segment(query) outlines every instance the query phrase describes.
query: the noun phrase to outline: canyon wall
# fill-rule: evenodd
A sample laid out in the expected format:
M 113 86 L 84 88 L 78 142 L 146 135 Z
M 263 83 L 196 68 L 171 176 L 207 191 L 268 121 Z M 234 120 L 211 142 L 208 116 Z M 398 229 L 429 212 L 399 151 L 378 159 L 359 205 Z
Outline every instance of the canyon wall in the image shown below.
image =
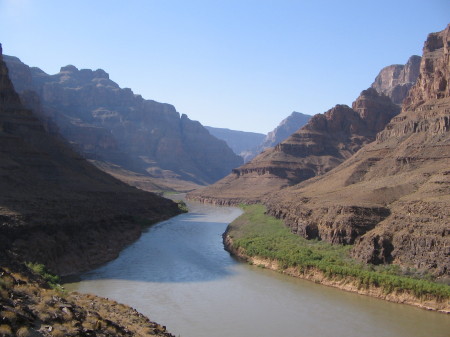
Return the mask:
M 185 114 L 180 115 L 172 105 L 144 99 L 139 95 L 134 94 L 130 88 L 120 88 L 118 84 L 112 81 L 104 70 L 79 69 L 72 65 L 62 67 L 59 73 L 50 76 L 38 68 L 31 68 L 24 64 L 17 58 L 6 56 L 5 60 L 10 70 L 11 79 L 21 95 L 31 91 L 37 92 L 41 102 L 43 114 L 55 123 L 64 137 L 85 157 L 115 164 L 125 169 L 155 178 L 188 181 L 201 185 L 212 183 L 228 174 L 234 168 L 242 164 L 242 159 L 231 151 L 225 142 L 214 137 L 198 122 L 190 120 Z
M 166 219 L 180 212 L 174 202 L 129 186 L 122 182 L 99 170 L 71 149 L 64 139 L 59 136 L 54 129 L 50 133 L 39 118 L 30 110 L 24 107 L 8 76 L 8 70 L 3 60 L 0 48 L 0 250 L 0 261 L 14 259 L 45 264 L 51 271 L 60 274 L 70 274 L 89 269 L 115 257 L 122 248 L 139 237 L 142 222 L 150 223 Z
M 283 218 L 292 231 L 307 238 L 316 238 L 335 243 L 354 244 L 353 256 L 367 263 L 395 263 L 406 269 L 430 272 L 441 277 L 448 277 L 450 273 L 450 212 L 450 87 L 450 26 L 441 32 L 430 34 L 424 46 L 419 77 L 404 101 L 402 111 L 376 136 L 376 141 L 365 146 L 358 152 L 335 169 L 323 175 L 286 189 L 266 200 L 271 214 Z

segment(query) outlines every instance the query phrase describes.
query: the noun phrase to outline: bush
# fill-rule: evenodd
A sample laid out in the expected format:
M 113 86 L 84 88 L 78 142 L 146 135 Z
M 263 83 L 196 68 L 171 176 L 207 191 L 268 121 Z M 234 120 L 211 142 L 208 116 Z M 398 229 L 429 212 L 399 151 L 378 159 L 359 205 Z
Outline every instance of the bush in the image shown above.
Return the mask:
M 186 213 L 188 212 L 188 208 L 186 203 L 182 200 L 176 200 L 174 201 L 178 204 L 178 208 L 183 212 Z
M 49 285 L 53 288 L 60 288 L 59 284 L 60 280 L 59 276 L 52 274 L 51 273 L 47 271 L 46 267 L 42 264 L 27 262 L 26 265 L 29 268 L 34 272 L 39 275 L 46 281 L 47 281 Z

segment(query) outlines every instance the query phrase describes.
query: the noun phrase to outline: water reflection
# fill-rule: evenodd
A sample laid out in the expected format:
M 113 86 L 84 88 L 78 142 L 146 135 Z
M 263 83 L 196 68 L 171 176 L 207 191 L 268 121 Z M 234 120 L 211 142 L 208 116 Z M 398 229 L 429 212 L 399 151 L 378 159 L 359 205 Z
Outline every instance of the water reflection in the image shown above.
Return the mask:
M 204 282 L 211 281 L 226 277 L 232 276 L 234 272 L 231 267 L 237 262 L 229 256 L 218 242 L 221 242 L 221 235 L 225 230 L 228 223 L 242 211 L 238 209 L 229 209 L 222 216 L 222 222 L 210 222 L 204 213 L 193 213 L 183 214 L 149 228 L 143 234 L 141 239 L 123 251 L 119 258 L 95 270 L 82 275 L 82 280 L 120 279 L 124 280 L 148 282 Z

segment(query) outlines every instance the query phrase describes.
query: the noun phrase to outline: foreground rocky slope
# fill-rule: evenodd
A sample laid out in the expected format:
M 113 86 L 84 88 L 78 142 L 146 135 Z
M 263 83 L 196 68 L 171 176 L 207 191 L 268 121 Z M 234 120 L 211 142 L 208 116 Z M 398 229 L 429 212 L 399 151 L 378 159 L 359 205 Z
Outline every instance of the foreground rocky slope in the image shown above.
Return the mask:
M 8 71 L 0 55 L 0 251 L 0 255 L 13 257 L 17 256 L 24 261 L 44 263 L 51 270 L 59 274 L 69 274 L 88 269 L 114 258 L 123 247 L 139 237 L 141 230 L 140 221 L 152 222 L 162 220 L 179 213 L 177 205 L 171 201 L 126 185 L 94 167 L 71 149 L 64 141 L 55 134 L 50 134 L 38 118 L 29 110 L 24 108 L 8 77 Z
M 424 46 L 418 81 L 410 91 L 404 102 L 401 114 L 393 118 L 386 128 L 377 135 L 376 141 L 364 147 L 355 155 L 332 171 L 284 190 L 266 201 L 271 214 L 283 219 L 292 231 L 307 238 L 316 238 L 334 243 L 355 244 L 352 255 L 370 264 L 392 263 L 423 272 L 431 272 L 444 278 L 450 276 L 450 62 L 450 24 L 444 31 L 430 34 Z
M 266 197 L 274 192 L 318 175 L 324 174 L 341 163 L 355 153 L 364 145 L 374 140 L 377 132 L 381 131 L 391 118 L 401 110 L 387 96 L 379 95 L 376 90 L 370 88 L 363 91 L 351 108 L 345 105 L 338 105 L 323 114 L 314 115 L 306 125 L 297 131 L 284 141 L 272 148 L 268 149 L 246 164 L 233 170 L 231 174 L 213 185 L 191 193 L 187 196 L 192 199 L 222 204 L 232 204 L 261 202 Z
M 10 70 L 11 79 L 22 97 L 26 96 L 30 90 L 37 92 L 42 104 L 42 115 L 49 117 L 57 124 L 61 133 L 83 156 L 103 163 L 102 169 L 112 168 L 116 165 L 125 170 L 151 178 L 154 184 L 168 187 L 182 185 L 185 180 L 193 184 L 209 184 L 223 177 L 243 162 L 224 142 L 214 137 L 198 122 L 190 120 L 186 115 L 180 115 L 172 105 L 144 99 L 127 88 L 122 89 L 116 83 L 109 79 L 109 75 L 103 70 L 78 69 L 70 65 L 62 68 L 58 74 L 49 75 L 38 68 L 31 68 L 24 64 L 18 58 L 6 56 L 5 59 Z M 113 173 L 117 173 L 117 169 L 112 169 Z
M 7 267 L 0 267 L 0 336 L 95 336 L 99 337 L 108 336 L 174 336 L 166 331 L 165 327 L 153 322 L 132 308 L 114 301 L 90 295 L 74 293 L 69 293 L 56 289 L 51 289 L 41 277 L 25 267 L 10 262 Z

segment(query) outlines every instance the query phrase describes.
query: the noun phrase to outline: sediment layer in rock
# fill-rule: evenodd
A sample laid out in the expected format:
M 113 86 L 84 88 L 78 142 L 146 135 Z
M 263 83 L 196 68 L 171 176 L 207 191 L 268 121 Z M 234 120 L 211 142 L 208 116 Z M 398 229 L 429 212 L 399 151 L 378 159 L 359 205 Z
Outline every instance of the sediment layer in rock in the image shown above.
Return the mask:
M 394 263 L 424 272 L 430 272 L 442 277 L 449 277 L 450 270 L 450 113 L 450 25 L 444 31 L 430 34 L 425 44 L 421 61 L 419 78 L 404 102 L 401 114 L 395 117 L 376 137 L 376 141 L 363 147 L 360 151 L 332 171 L 289 188 L 266 200 L 270 213 L 284 219 L 293 230 L 303 236 L 335 242 L 355 243 L 352 255 L 368 263 Z
M 233 170 L 231 174 L 213 185 L 198 190 L 189 194 L 188 198 L 222 204 L 234 204 L 242 202 L 250 203 L 259 202 L 274 192 L 308 179 L 325 173 L 337 166 L 356 152 L 364 145 L 374 140 L 377 132 L 381 131 L 391 118 L 401 110 L 386 96 L 380 95 L 374 89 L 370 88 L 363 91 L 351 108 L 344 105 L 338 105 L 323 114 L 314 115 L 306 125 L 293 134 L 286 140 L 262 153 L 246 164 Z

